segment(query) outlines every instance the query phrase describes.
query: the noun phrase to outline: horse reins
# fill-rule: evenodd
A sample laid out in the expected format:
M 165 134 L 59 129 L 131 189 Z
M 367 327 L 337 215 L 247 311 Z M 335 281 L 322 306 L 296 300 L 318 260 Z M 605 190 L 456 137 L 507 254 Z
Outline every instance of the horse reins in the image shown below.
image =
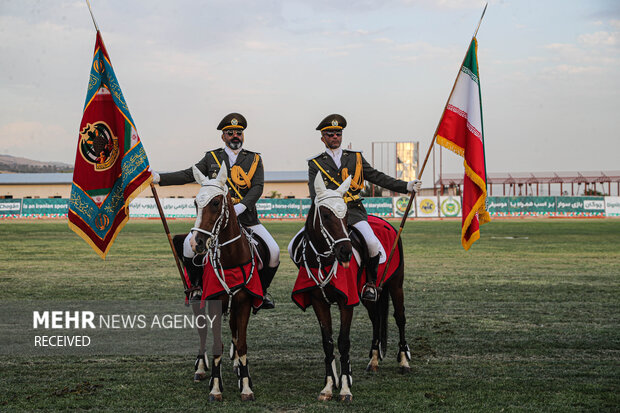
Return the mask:
M 251 234 L 247 232 L 244 228 L 240 226 L 240 232 L 237 236 L 222 243 L 220 243 L 219 237 L 221 230 L 227 227 L 229 222 L 230 212 L 228 206 L 228 200 L 224 193 L 221 210 L 213 226 L 212 231 L 208 231 L 194 226 L 191 230 L 205 234 L 209 237 L 205 243 L 207 250 L 201 266 L 205 266 L 209 260 L 211 263 L 216 277 L 230 298 L 229 297 L 227 308 L 224 314 L 227 314 L 231 305 L 232 297 L 241 289 L 237 289 L 232 292 L 225 281 L 225 271 L 220 260 L 221 248 L 234 242 L 240 239 L 243 232 L 250 243 L 251 238 Z M 252 264 L 249 276 L 245 282 L 246 286 L 253 276 L 256 263 L 255 262 L 254 249 L 250 246 L 251 262 Z M 197 213 L 201 213 L 201 207 Z
M 306 233 L 300 245 L 302 246 L 302 257 L 304 266 L 308 275 L 319 287 L 325 300 L 328 304 L 332 304 L 327 298 L 324 289 L 335 276 L 337 278 L 338 261 L 335 259 L 329 272 L 325 277 L 321 277 L 323 273 L 321 259 L 318 257 L 327 258 L 335 254 L 336 245 L 341 242 L 350 241 L 350 237 L 346 236 L 338 239 L 334 238 L 325 227 L 320 212 L 319 214 L 320 205 L 317 204 L 314 213 L 313 224 L 319 217 L 319 228 L 322 235 L 327 244 L 329 249 L 322 253 L 319 252 Z M 317 257 L 318 269 L 316 278 L 310 269 L 306 255 L 306 248 L 308 244 Z M 347 233 L 346 229 L 341 219 L 341 224 L 346 235 Z M 323 198 L 322 200 L 330 198 L 343 198 L 333 196 Z M 324 280 L 320 281 L 321 278 Z

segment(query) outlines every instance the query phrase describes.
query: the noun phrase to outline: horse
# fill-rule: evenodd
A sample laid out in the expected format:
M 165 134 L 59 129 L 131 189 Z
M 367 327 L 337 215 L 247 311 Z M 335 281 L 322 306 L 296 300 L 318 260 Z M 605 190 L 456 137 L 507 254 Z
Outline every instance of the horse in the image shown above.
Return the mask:
M 377 289 L 378 297 L 376 301 L 362 300 L 372 324 L 372 338 L 369 356 L 370 360 L 365 371 L 374 372 L 379 371 L 379 361 L 383 359 L 387 348 L 387 332 L 389 305 L 390 297 L 394 308 L 394 316 L 399 332 L 399 346 L 396 356 L 399 367 L 399 373 L 404 374 L 410 372 L 409 362 L 411 358 L 410 350 L 405 337 L 405 329 L 406 319 L 405 315 L 403 283 L 404 279 L 404 266 L 402 242 L 399 236 L 397 246 L 387 271 L 384 270 L 387 263 L 380 264 L 378 270 Z M 352 227 L 350 236 L 354 250 L 360 255 L 353 262 L 353 269 L 357 265 L 357 276 L 360 295 L 365 282 L 365 269 L 369 261 L 368 252 L 363 237 Z M 378 217 L 369 216 L 369 223 L 387 252 L 393 246 L 397 236 L 397 232 L 391 224 Z
M 348 402 L 352 401 L 352 374 L 349 355 L 350 349 L 350 330 L 353 313 L 353 306 L 359 303 L 357 288 L 354 276 L 348 269 L 352 254 L 352 247 L 346 227 L 346 217 L 347 209 L 343 196 L 350 186 L 351 176 L 346 179 L 337 190 L 328 190 L 319 174 L 314 181 L 316 197 L 309 211 L 303 236 L 294 249 L 293 260 L 299 268 L 299 274 L 292 293 L 292 300 L 304 310 L 311 305 L 319 322 L 325 359 L 325 369 L 324 386 L 318 397 L 319 401 L 332 400 L 334 388 L 340 388 L 339 399 Z M 338 337 L 338 348 L 340 355 L 340 376 L 337 372 L 332 333 L 331 305 L 337 303 L 340 313 L 340 329 Z
M 236 371 L 242 401 L 253 401 L 255 397 L 252 388 L 252 381 L 249 373 L 247 355 L 247 328 L 252 307 L 256 308 L 262 303 L 263 293 L 258 271 L 254 249 L 251 245 L 251 234 L 246 233 L 239 225 L 226 183 L 227 179 L 227 168 L 221 168 L 216 178 L 208 179 L 194 165 L 193 172 L 195 180 L 202 186 L 196 198 L 197 216 L 195 225 L 192 229 L 193 236 L 191 242 L 194 253 L 205 254 L 205 268 L 201 301 L 207 301 L 210 313 L 216 308 L 218 300 L 225 314 L 230 312 L 229 322 L 232 335 L 233 349 L 233 356 L 238 364 Z M 214 343 L 211 369 L 209 401 L 222 401 L 223 384 L 221 374 L 221 367 L 223 347 L 221 343 L 221 317 L 216 317 L 213 327 L 213 336 L 220 339 L 219 349 Z

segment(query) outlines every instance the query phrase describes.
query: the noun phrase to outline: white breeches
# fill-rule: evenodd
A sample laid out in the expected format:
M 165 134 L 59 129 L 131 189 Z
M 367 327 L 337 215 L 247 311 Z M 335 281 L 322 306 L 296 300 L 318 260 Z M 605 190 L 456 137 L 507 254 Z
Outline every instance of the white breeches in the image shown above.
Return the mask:
M 387 258 L 386 253 L 382 245 L 379 240 L 374 233 L 367 221 L 361 221 L 353 225 L 357 230 L 359 230 L 367 245 L 368 249 L 369 257 L 374 257 L 378 254 L 381 254 L 380 263 L 385 262 Z
M 280 261 L 280 250 L 278 245 L 270 233 L 266 229 L 262 224 L 258 224 L 247 228 L 251 230 L 262 238 L 265 242 L 269 250 L 270 256 L 270 260 L 268 264 L 269 267 L 274 268 L 279 265 Z
M 252 231 L 260 236 L 265 242 L 269 250 L 270 255 L 270 259 L 268 266 L 272 268 L 276 267 L 280 261 L 279 257 L 280 253 L 280 250 L 278 245 L 270 233 L 266 229 L 262 224 L 258 224 L 253 226 L 248 227 L 247 229 Z M 183 253 L 184 257 L 189 258 L 193 258 L 195 254 L 192 249 L 190 244 L 190 240 L 193 234 L 190 232 L 185 239 L 183 245 Z

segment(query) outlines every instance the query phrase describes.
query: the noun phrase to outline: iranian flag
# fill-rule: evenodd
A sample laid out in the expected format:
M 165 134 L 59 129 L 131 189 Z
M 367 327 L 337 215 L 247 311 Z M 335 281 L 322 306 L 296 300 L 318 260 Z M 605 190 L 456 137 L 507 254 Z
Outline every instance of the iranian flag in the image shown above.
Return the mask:
M 479 225 L 490 221 L 490 217 L 486 209 L 486 173 L 481 99 L 477 55 L 477 41 L 474 36 L 470 45 L 456 81 L 452 94 L 446 106 L 436 134 L 437 143 L 463 157 L 465 170 L 462 207 L 462 232 L 461 241 L 464 248 L 468 250 L 475 241 L 479 239 Z

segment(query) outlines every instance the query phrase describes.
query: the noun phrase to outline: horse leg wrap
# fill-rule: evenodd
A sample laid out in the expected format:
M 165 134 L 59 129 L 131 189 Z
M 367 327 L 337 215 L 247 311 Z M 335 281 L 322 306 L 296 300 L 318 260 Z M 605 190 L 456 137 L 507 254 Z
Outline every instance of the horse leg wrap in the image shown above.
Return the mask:
M 373 356 L 373 351 L 376 350 L 377 350 L 378 357 L 381 362 L 383 359 L 383 352 L 381 347 L 381 341 L 377 341 L 376 343 L 373 343 L 369 352 L 369 358 L 372 358 Z
M 352 386 L 352 372 L 349 358 L 345 358 L 341 357 L 341 375 L 346 377 L 347 383 L 349 388 L 353 387 Z
M 248 379 L 248 384 L 251 390 L 253 387 L 252 380 L 249 374 L 249 368 L 247 360 L 245 365 L 241 363 L 239 365 L 239 372 L 238 381 L 239 391 L 243 391 L 243 379 L 246 378 Z
M 197 370 L 199 366 L 200 361 L 202 360 L 203 364 L 204 362 L 205 370 L 209 370 L 209 364 L 206 352 L 202 353 L 199 353 L 197 357 L 195 362 L 194 369 Z
M 399 343 L 399 349 L 397 355 L 397 362 L 400 362 L 400 354 L 401 352 L 404 353 L 407 360 L 408 361 L 412 360 L 411 359 L 411 355 L 409 347 L 407 343 L 405 342 L 403 343 Z
M 325 363 L 326 371 L 324 383 L 326 386 L 327 382 L 327 377 L 331 377 L 335 387 L 340 389 L 340 384 L 339 377 L 337 372 L 336 363 L 335 357 L 333 355 L 330 357 L 325 357 Z
M 212 365 L 213 365 L 211 377 L 209 382 L 209 386 L 210 390 L 212 390 L 214 385 L 214 379 L 218 378 L 218 390 L 223 393 L 223 382 L 221 376 L 221 357 L 220 355 L 219 360 L 214 357 L 213 356 L 213 360 Z

